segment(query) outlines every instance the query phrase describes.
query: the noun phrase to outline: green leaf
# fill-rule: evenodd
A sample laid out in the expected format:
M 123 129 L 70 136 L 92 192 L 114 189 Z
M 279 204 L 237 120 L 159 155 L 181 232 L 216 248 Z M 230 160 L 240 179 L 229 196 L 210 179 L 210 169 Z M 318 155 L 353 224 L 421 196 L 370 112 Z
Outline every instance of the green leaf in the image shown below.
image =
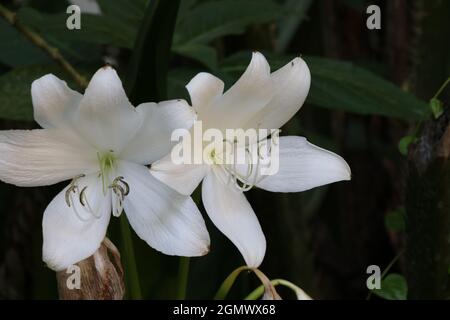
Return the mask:
M 98 3 L 101 9 L 102 15 L 105 15 L 117 21 L 121 21 L 126 24 L 135 24 L 137 29 L 144 15 L 144 11 L 150 0 L 113 0 L 115 1 L 107 0 L 97 0 Z
M 233 35 L 243 33 L 246 27 L 252 24 L 266 22 L 274 19 L 280 16 L 282 12 L 281 7 L 271 0 L 249 0 L 245 1 L 231 0 L 221 0 L 200 3 L 198 6 L 189 5 L 183 6 L 183 14 L 179 19 L 175 32 L 174 38 L 173 51 L 180 55 L 199 61 L 211 70 L 217 70 L 217 55 L 216 50 L 206 45 L 213 40 L 228 35 Z
M 109 37 L 108 31 L 108 27 L 102 25 L 103 18 L 97 20 L 97 16 L 86 14 L 82 14 L 82 30 L 68 30 L 66 26 L 66 20 L 68 15 L 64 13 L 52 14 L 42 13 L 30 7 L 24 7 L 17 12 L 19 20 L 41 36 L 51 45 L 61 50 L 64 56 L 71 58 L 78 61 L 86 61 L 100 59 L 100 51 L 98 46 L 94 46 L 91 44 L 104 44 L 113 43 L 117 40 Z
M 31 85 L 32 81 L 48 73 L 50 69 L 47 67 L 36 66 L 38 67 L 22 67 L 14 69 L 0 77 L 0 117 L 4 119 L 21 120 L 33 121 L 33 111 L 31 99 Z
M 33 112 L 31 96 L 31 85 L 33 81 L 49 73 L 52 73 L 62 79 L 68 80 L 68 85 L 73 89 L 78 89 L 76 84 L 57 66 L 53 65 L 36 65 L 34 66 L 18 67 L 0 76 L 0 118 L 15 120 L 33 121 Z
M 21 34 L 11 26 L 6 23 L 5 20 L 0 18 L 0 62 L 8 66 L 13 67 L 44 63 L 51 61 L 43 52 L 32 44 Z
M 152 0 L 146 10 L 145 16 L 134 48 L 127 80 L 126 85 L 128 94 L 131 100 L 135 105 L 147 101 L 160 101 L 166 99 L 167 95 L 167 75 L 170 56 L 170 51 L 180 0 L 167 1 L 161 0 Z
M 47 39 L 55 39 L 59 42 L 81 42 L 101 45 L 106 44 L 121 47 L 132 48 L 143 15 L 143 11 L 142 7 L 137 7 L 133 10 L 129 10 L 127 6 L 123 6 L 123 10 L 127 15 L 118 15 L 117 9 L 111 13 L 106 13 L 101 15 L 81 14 L 81 29 L 77 30 L 68 30 L 66 26 L 66 21 L 68 17 L 67 13 L 50 14 L 42 13 L 34 9 L 27 7 L 22 8 L 18 13 L 19 19 L 32 28 L 40 33 Z M 113 1 L 116 7 L 122 2 Z M 129 2 L 134 4 L 134 1 Z
M 279 34 L 276 41 L 275 51 L 279 53 L 284 52 L 288 47 L 292 39 L 295 35 L 298 28 L 301 22 L 306 18 L 307 12 L 312 4 L 314 0 L 305 0 L 301 1 L 295 0 L 289 0 L 285 2 L 283 9 L 284 13 L 279 22 Z
M 436 98 L 432 98 L 429 103 L 430 108 L 435 119 L 439 118 L 442 114 L 444 111 L 444 109 L 443 102 Z
M 412 120 L 417 120 L 426 118 L 428 114 L 428 110 L 425 102 L 402 90 L 392 83 L 370 72 L 351 63 L 316 57 L 305 57 L 312 74 L 312 79 L 310 93 L 308 100 L 311 103 L 323 107 L 362 114 L 366 114 L 381 115 L 403 119 Z
M 173 48 L 173 51 L 178 54 L 199 61 L 211 70 L 217 69 L 218 59 L 216 50 L 213 48 L 203 44 L 187 43 L 188 44 L 181 45 Z
M 408 154 L 408 149 L 410 144 L 415 142 L 417 139 L 417 137 L 412 135 L 408 135 L 401 138 L 401 139 L 398 144 L 398 149 L 401 154 L 405 156 Z
M 190 10 L 197 4 L 199 0 L 184 0 L 180 2 L 180 6 L 178 14 L 178 19 L 179 21 L 185 18 L 186 18 L 186 16 L 190 14 Z
M 185 87 L 188 82 L 198 73 L 202 71 L 200 69 L 184 68 L 178 68 L 169 71 L 168 76 L 168 97 L 171 98 L 189 99 L 189 96 L 186 88 Z
M 249 0 L 245 1 L 237 0 L 221 0 L 201 3 L 184 14 L 177 25 L 174 41 L 174 45 L 177 46 L 188 43 L 207 43 L 215 39 L 226 35 L 237 34 L 244 32 L 246 27 L 251 24 L 267 22 L 278 17 L 282 12 L 280 6 L 270 0 Z
M 404 207 L 400 207 L 387 213 L 385 217 L 385 225 L 388 230 L 396 232 L 403 232 L 405 229 L 405 211 Z
M 392 83 L 380 77 L 369 71 L 350 63 L 330 59 L 308 56 L 303 56 L 311 72 L 311 86 L 307 102 L 325 108 L 367 115 L 380 115 L 408 120 L 417 120 L 427 118 L 429 113 L 427 105 L 424 101 L 418 99 L 411 94 L 402 90 Z M 235 79 L 244 71 L 250 60 L 250 52 L 240 52 L 224 60 L 220 66 L 223 71 L 233 75 Z M 270 61 L 272 72 L 290 61 L 294 57 L 282 55 L 273 55 L 267 54 L 266 58 Z
M 403 275 L 393 273 L 388 275 L 383 279 L 381 281 L 381 288 L 372 290 L 374 294 L 385 299 L 390 300 L 407 300 L 407 284 L 406 280 Z

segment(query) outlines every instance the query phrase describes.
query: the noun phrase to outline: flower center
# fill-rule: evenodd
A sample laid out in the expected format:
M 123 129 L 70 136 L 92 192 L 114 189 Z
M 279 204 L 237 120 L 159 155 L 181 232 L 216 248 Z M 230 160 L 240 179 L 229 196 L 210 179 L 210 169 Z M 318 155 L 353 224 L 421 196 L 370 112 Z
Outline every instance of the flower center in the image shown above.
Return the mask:
M 228 179 L 227 184 L 232 183 L 238 189 L 242 191 L 249 191 L 256 183 L 256 181 L 250 182 L 253 174 L 255 179 L 257 175 L 254 170 L 254 156 L 250 148 L 245 147 L 245 155 L 238 156 L 238 148 L 237 141 L 231 141 L 225 140 L 225 153 L 221 152 L 224 159 L 218 159 L 215 149 L 209 154 L 214 164 L 221 164 L 222 166 L 228 174 Z M 244 170 L 238 170 L 238 164 L 240 168 L 245 167 L 245 172 L 240 172 Z M 259 162 L 259 158 L 256 164 L 257 169 Z M 242 164 L 238 161 L 244 162 Z
M 117 165 L 117 157 L 112 150 L 107 152 L 97 153 L 98 160 L 100 169 L 98 173 L 98 179 L 101 179 L 102 185 L 102 190 L 97 190 L 97 192 L 102 192 L 104 197 L 108 196 L 109 190 L 111 190 L 112 212 L 114 216 L 119 216 L 123 210 L 123 203 L 130 190 L 129 186 L 122 176 L 118 176 L 113 179 Z M 68 207 L 72 208 L 79 219 L 83 221 L 87 221 L 93 218 L 100 218 L 102 214 L 97 212 L 101 206 L 100 202 L 104 200 L 97 198 L 100 196 L 88 192 L 93 186 L 95 191 L 95 181 L 91 187 L 88 182 L 84 181 L 80 183 L 80 179 L 85 178 L 84 174 L 74 177 L 65 193 L 65 199 Z M 92 201 L 96 201 L 94 207 Z M 91 197 L 91 201 L 89 201 L 88 197 Z
M 235 187 L 239 190 L 244 191 L 248 191 L 253 188 L 256 183 L 258 164 L 256 164 L 256 172 L 254 169 L 255 165 L 250 162 L 245 164 L 246 168 L 246 172 L 242 173 L 238 170 L 236 162 L 233 162 L 233 164 L 224 164 L 223 167 L 228 174 L 228 184 L 232 181 Z M 253 182 L 250 181 L 253 174 Z
M 102 179 L 102 183 L 103 193 L 106 194 L 106 185 L 110 175 L 115 167 L 117 158 L 112 150 L 109 151 L 101 153 L 97 153 L 97 157 L 99 162 L 101 179 Z
M 209 157 L 212 163 L 214 164 L 218 164 L 219 162 L 217 158 L 216 151 L 214 148 L 209 154 Z
M 94 217 L 98 219 L 101 217 L 92 207 L 87 198 L 86 192 L 87 190 L 87 185 L 80 189 L 78 181 L 86 175 L 82 174 L 73 179 L 70 184 L 65 194 L 65 200 L 69 208 L 72 208 L 74 212 L 81 221 L 88 221 Z M 87 217 L 80 212 L 77 208 L 76 199 L 80 203 L 84 211 L 85 211 L 89 214 Z M 78 199 L 74 198 L 76 195 Z
M 227 183 L 233 182 L 234 186 L 241 191 L 247 191 L 253 188 L 261 177 L 261 166 L 265 161 L 264 160 L 270 159 L 272 152 L 271 146 L 277 143 L 272 137 L 270 145 L 267 140 L 259 142 L 250 146 L 246 146 L 244 149 L 240 149 L 240 151 L 245 153 L 245 155 L 238 155 L 238 148 L 236 143 L 229 142 L 232 147 L 231 155 L 232 159 L 231 163 L 225 162 L 222 166 L 228 174 L 228 179 Z M 239 157 L 240 163 L 238 160 Z

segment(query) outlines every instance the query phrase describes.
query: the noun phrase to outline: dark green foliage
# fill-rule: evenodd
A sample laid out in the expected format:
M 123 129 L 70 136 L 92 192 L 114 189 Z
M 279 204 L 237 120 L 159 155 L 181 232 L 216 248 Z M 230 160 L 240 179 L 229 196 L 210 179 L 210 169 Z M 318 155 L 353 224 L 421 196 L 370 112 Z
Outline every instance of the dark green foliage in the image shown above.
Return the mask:
M 170 56 L 170 50 L 172 43 L 172 35 L 175 27 L 175 23 L 179 6 L 179 1 L 164 1 L 152 1 L 148 7 L 137 38 L 130 64 L 127 81 L 127 90 L 131 101 L 136 104 L 149 101 L 159 101 L 165 99 L 167 95 L 167 75 Z
M 405 279 L 402 275 L 398 274 L 388 274 L 381 282 L 381 288 L 372 290 L 374 294 L 375 294 L 385 299 L 390 300 L 406 300 L 407 296 L 407 284 Z

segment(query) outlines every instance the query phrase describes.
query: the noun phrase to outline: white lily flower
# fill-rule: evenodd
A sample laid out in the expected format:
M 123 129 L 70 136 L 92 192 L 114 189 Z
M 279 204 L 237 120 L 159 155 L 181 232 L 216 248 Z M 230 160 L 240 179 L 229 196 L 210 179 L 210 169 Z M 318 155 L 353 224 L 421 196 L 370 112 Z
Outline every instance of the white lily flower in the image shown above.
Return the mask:
M 191 197 L 179 194 L 153 177 L 146 166 L 171 150 L 170 135 L 175 128 L 190 127 L 194 120 L 195 114 L 186 102 L 180 100 L 158 103 L 144 103 L 135 108 L 129 102 L 116 71 L 109 66 L 96 71 L 83 95 L 70 89 L 65 82 L 50 74 L 33 82 L 31 89 L 35 120 L 45 129 L 0 131 L 0 180 L 19 186 L 44 186 L 71 179 L 71 183 L 54 198 L 45 210 L 43 218 L 43 259 L 51 269 L 59 271 L 92 255 L 99 247 L 105 235 L 111 214 L 118 217 L 124 208 L 128 219 L 135 232 L 152 247 L 168 255 L 197 256 L 207 253 L 209 245 L 209 236 L 202 217 Z
M 342 180 L 350 180 L 350 167 L 340 156 L 309 143 L 305 138 L 296 136 L 286 136 L 279 139 L 279 169 L 278 173 L 253 180 L 251 175 L 243 178 L 239 168 L 231 171 L 229 166 L 217 164 L 214 160 L 211 165 L 201 164 L 174 164 L 169 155 L 153 164 L 150 170 L 154 176 L 183 194 L 189 195 L 203 179 L 202 196 L 204 206 L 213 223 L 233 242 L 240 251 L 249 267 L 256 267 L 260 265 L 265 255 L 266 241 L 257 218 L 241 189 L 237 184 L 229 181 L 239 180 L 248 185 L 253 185 L 266 190 L 277 192 L 298 192 Z M 296 58 L 275 72 L 271 73 L 269 65 L 262 54 L 254 53 L 247 69 L 238 81 L 227 91 L 223 94 L 224 82 L 209 73 L 199 73 L 186 86 L 191 98 L 192 104 L 204 129 L 215 128 L 221 130 L 241 128 L 245 130 L 252 128 L 278 129 L 284 124 L 299 110 L 307 96 L 310 85 L 310 72 L 305 62 L 300 58 Z

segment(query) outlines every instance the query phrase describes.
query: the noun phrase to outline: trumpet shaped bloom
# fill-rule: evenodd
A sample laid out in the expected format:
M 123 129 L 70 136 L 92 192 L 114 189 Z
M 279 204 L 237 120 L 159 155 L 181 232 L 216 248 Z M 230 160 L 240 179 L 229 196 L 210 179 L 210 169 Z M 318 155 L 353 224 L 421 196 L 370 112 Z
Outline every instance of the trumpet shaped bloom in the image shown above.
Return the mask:
M 151 165 L 151 174 L 181 193 L 186 195 L 190 194 L 203 179 L 202 198 L 204 206 L 211 220 L 235 245 L 240 251 L 249 267 L 256 267 L 260 265 L 265 255 L 266 241 L 258 220 L 243 192 L 251 185 L 273 192 L 299 192 L 338 181 L 350 179 L 350 169 L 345 160 L 336 154 L 318 147 L 308 142 L 305 138 L 296 136 L 284 136 L 278 140 L 279 155 L 279 167 L 276 174 L 262 176 L 250 165 L 229 166 L 218 158 L 225 153 L 213 149 L 210 153 L 212 161 L 206 164 L 175 163 L 169 155 Z M 224 133 L 229 129 L 278 129 L 290 119 L 300 108 L 304 102 L 310 87 L 310 72 L 305 62 L 300 58 L 296 58 L 272 74 L 269 65 L 262 54 L 254 52 L 251 62 L 242 76 L 230 89 L 224 92 L 224 82 L 209 73 L 199 73 L 187 85 L 193 107 L 197 114 L 197 118 L 205 129 L 216 129 Z M 268 135 L 260 137 L 255 141 L 249 141 L 245 146 L 239 145 L 234 149 L 244 148 L 256 150 L 249 145 L 269 145 Z M 227 143 L 235 144 L 234 140 Z
M 191 126 L 195 115 L 190 106 L 180 100 L 158 103 L 144 103 L 134 108 L 127 98 L 117 73 L 110 67 L 103 67 L 95 73 L 83 95 L 70 89 L 65 82 L 50 74 L 33 82 L 31 90 L 34 110 L 34 118 L 43 129 L 29 130 L 9 130 L 0 132 L 0 180 L 19 186 L 44 186 L 71 179 L 70 183 L 50 202 L 43 215 L 43 259 L 50 268 L 59 271 L 92 255 L 99 247 L 104 238 L 111 215 L 118 216 L 125 210 L 128 219 L 135 232 L 153 248 L 168 255 L 198 256 L 207 253 L 209 245 L 209 236 L 200 213 L 190 197 L 179 194 L 156 179 L 150 174 L 146 166 L 166 154 L 171 148 L 170 135 L 173 129 Z

